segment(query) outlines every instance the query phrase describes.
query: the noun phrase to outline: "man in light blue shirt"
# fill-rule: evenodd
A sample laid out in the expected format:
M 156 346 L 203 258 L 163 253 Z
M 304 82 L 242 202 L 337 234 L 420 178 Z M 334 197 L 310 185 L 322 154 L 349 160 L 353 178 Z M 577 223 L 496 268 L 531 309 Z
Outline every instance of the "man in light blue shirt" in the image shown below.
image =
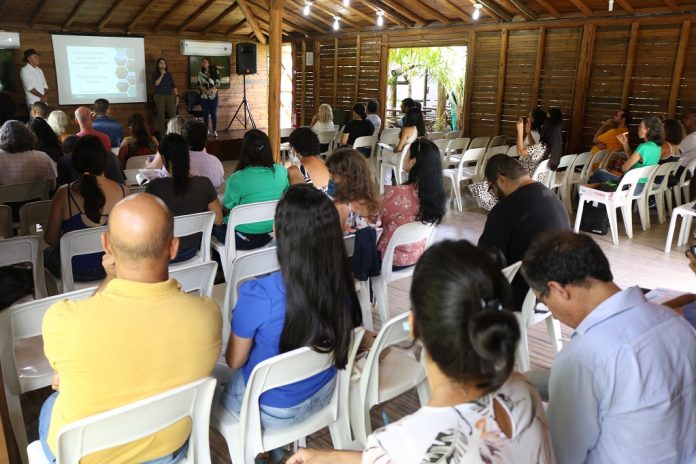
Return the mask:
M 595 463 L 671 463 L 693 463 L 696 459 L 696 332 L 684 319 L 668 308 L 647 301 L 637 286 L 622 290 L 615 284 L 606 257 L 591 237 L 570 232 L 554 232 L 541 236 L 531 245 L 524 258 L 522 272 L 539 300 L 548 306 L 557 319 L 575 329 L 570 341 L 558 355 L 551 369 L 548 414 L 553 444 L 558 464 Z
M 109 112 L 110 103 L 105 99 L 101 98 L 96 100 L 95 100 L 93 109 L 94 113 L 94 117 L 92 125 L 93 129 L 104 133 L 108 135 L 111 143 L 112 148 L 116 148 L 120 146 L 124 136 L 124 131 L 121 123 L 110 117 L 110 110 Z

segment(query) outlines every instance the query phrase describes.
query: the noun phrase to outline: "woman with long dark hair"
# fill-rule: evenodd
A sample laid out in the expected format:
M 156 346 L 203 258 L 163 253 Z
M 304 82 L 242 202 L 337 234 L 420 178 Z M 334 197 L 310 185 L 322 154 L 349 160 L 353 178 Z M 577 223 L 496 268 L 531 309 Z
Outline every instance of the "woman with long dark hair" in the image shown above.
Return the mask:
M 56 277 L 61 275 L 60 251 L 59 247 L 61 236 L 72 231 L 105 225 L 109 214 L 114 205 L 128 194 L 127 188 L 105 177 L 104 173 L 109 155 L 98 137 L 87 135 L 78 140 L 71 156 L 72 165 L 77 172 L 81 173 L 81 179 L 59 188 L 53 198 L 49 216 L 44 235 L 44 240 L 50 246 L 45 251 L 46 266 Z M 101 261 L 103 252 L 73 257 L 73 276 L 76 281 L 90 281 L 103 279 L 105 275 Z
M 190 176 L 190 162 L 188 146 L 183 136 L 176 134 L 167 134 L 161 141 L 159 150 L 169 177 L 159 178 L 154 179 L 147 184 L 146 191 L 161 198 L 168 207 L 174 216 L 193 214 L 212 210 L 215 214 L 214 223 L 219 225 L 223 222 L 222 209 L 216 191 L 209 178 L 202 176 Z M 179 252 L 173 262 L 185 261 L 194 257 L 200 247 L 200 234 L 180 238 Z
M 443 182 L 441 158 L 438 148 L 432 141 L 420 139 L 411 145 L 404 167 L 408 174 L 408 181 L 403 185 L 387 186 L 382 204 L 381 216 L 383 231 L 377 245 L 381 255 L 385 253 L 390 240 L 397 228 L 404 224 L 417 221 L 436 225 L 440 223 L 445 215 L 447 199 Z M 398 268 L 413 266 L 425 249 L 425 242 L 413 244 L 397 247 L 394 254 L 393 267 Z
M 204 122 L 209 135 L 214 137 L 218 136 L 216 129 L 217 125 L 218 91 L 220 84 L 220 76 L 216 65 L 207 57 L 202 59 L 200 71 L 198 75 L 198 84 L 200 92 L 200 100 L 203 113 Z M 212 130 L 208 123 L 209 116 L 212 124 Z
M 283 427 L 302 420 L 327 404 L 333 394 L 337 369 L 344 369 L 347 363 L 352 329 L 361 324 L 361 315 L 337 213 L 330 199 L 324 194 L 309 185 L 295 185 L 289 188 L 277 206 L 275 221 L 278 260 L 281 271 L 241 284 L 225 358 L 229 367 L 236 370 L 225 386 L 221 401 L 224 407 L 234 414 L 239 414 L 246 384 L 255 366 L 266 359 L 302 347 L 310 347 L 318 351 L 333 353 L 334 366 L 305 380 L 265 392 L 260 400 L 261 422 L 264 427 Z
M 528 174 L 532 175 L 540 163 L 549 158 L 549 166 L 553 171 L 558 165 L 562 152 L 562 125 L 559 121 L 552 119 L 546 119 L 540 130 L 539 141 L 525 147 L 524 140 L 525 123 L 521 117 L 517 122 L 517 150 L 520 157 L 520 162 Z
M 434 245 L 426 251 L 416 265 L 410 292 L 411 308 L 409 323 L 412 337 L 424 345 L 424 359 L 431 395 L 429 403 L 417 411 L 372 433 L 363 452 L 302 449 L 288 460 L 288 464 L 361 463 L 401 463 L 444 462 L 458 464 L 473 462 L 550 464 L 555 462 L 541 398 L 521 374 L 513 373 L 515 351 L 521 333 L 515 316 L 509 311 L 511 300 L 509 284 L 494 261 L 482 250 L 465 241 L 445 241 Z
M 135 156 L 151 155 L 157 153 L 158 146 L 157 139 L 151 134 L 149 129 L 142 114 L 136 113 L 129 117 L 128 124 L 130 135 L 124 138 L 119 149 L 118 157 L 122 167 L 124 170 L 128 159 Z
M 411 108 L 407 112 L 403 119 L 403 127 L 400 133 L 399 142 L 390 150 L 385 148 L 382 153 L 382 162 L 390 163 L 397 166 L 401 158 L 401 152 L 407 145 L 413 143 L 420 137 L 426 137 L 426 130 L 421 109 Z M 390 169 L 385 175 L 384 185 L 392 185 L 392 172 Z

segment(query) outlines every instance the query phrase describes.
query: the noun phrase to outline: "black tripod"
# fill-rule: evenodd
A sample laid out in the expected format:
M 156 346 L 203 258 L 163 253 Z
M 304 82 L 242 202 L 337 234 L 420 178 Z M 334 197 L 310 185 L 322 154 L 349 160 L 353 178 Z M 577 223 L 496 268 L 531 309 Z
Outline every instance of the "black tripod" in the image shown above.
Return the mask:
M 228 132 L 235 119 L 238 120 L 247 130 L 248 122 L 250 121 L 253 129 L 256 129 L 256 127 L 254 119 L 246 97 L 246 75 L 243 75 L 243 98 L 240 104 L 229 123 L 226 129 Z M 238 116 L 243 107 L 244 119 L 242 119 Z

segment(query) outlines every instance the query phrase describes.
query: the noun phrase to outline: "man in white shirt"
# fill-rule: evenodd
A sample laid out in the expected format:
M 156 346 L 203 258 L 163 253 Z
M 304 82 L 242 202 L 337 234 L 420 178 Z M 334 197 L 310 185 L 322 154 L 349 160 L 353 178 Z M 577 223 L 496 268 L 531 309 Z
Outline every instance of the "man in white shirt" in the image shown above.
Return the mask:
M 522 272 L 538 299 L 549 307 L 555 318 L 575 329 L 570 340 L 557 356 L 552 367 L 549 383 L 549 404 L 547 412 L 557 462 L 565 464 L 588 463 L 621 463 L 642 464 L 693 463 L 696 458 L 696 333 L 686 320 L 667 307 L 649 302 L 637 286 L 621 290 L 614 282 L 607 258 L 591 237 L 570 232 L 553 232 L 542 236 L 530 246 L 523 261 Z
M 48 87 L 46 80 L 42 71 L 39 67 L 40 60 L 38 52 L 35 49 L 31 48 L 24 51 L 23 61 L 27 63 L 21 70 L 20 75 L 25 93 L 26 103 L 30 111 L 33 104 L 38 101 L 48 103 L 47 95 Z

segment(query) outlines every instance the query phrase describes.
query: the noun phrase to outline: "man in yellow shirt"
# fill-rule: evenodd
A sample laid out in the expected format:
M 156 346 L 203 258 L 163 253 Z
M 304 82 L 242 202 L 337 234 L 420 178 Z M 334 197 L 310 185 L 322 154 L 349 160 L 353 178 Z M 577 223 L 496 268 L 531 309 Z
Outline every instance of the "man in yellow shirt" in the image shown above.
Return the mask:
M 608 150 L 609 152 L 622 149 L 622 145 L 618 140 L 617 135 L 628 131 L 628 126 L 631 122 L 632 118 L 629 111 L 622 109 L 616 113 L 613 117 L 609 118 L 596 132 L 593 139 L 594 145 L 591 150 L 593 154 L 601 150 Z
M 173 235 L 173 218 L 165 204 L 152 195 L 142 193 L 127 197 L 114 207 L 109 218 L 109 230 L 101 237 L 105 253 L 103 263 L 107 276 L 93 297 L 79 301 L 64 300 L 50 307 L 43 320 L 44 351 L 55 372 L 54 389 L 59 390 L 44 403 L 39 420 L 39 432 L 44 451 L 51 462 L 57 446 L 57 436 L 61 427 L 80 419 L 142 399 L 210 375 L 220 352 L 221 315 L 217 304 L 209 299 L 183 293 L 175 280 L 168 278 L 168 261 L 177 255 L 179 241 Z M 186 450 L 191 427 L 190 419 L 184 419 L 155 434 L 128 444 L 91 454 L 80 462 L 87 463 L 175 462 Z

